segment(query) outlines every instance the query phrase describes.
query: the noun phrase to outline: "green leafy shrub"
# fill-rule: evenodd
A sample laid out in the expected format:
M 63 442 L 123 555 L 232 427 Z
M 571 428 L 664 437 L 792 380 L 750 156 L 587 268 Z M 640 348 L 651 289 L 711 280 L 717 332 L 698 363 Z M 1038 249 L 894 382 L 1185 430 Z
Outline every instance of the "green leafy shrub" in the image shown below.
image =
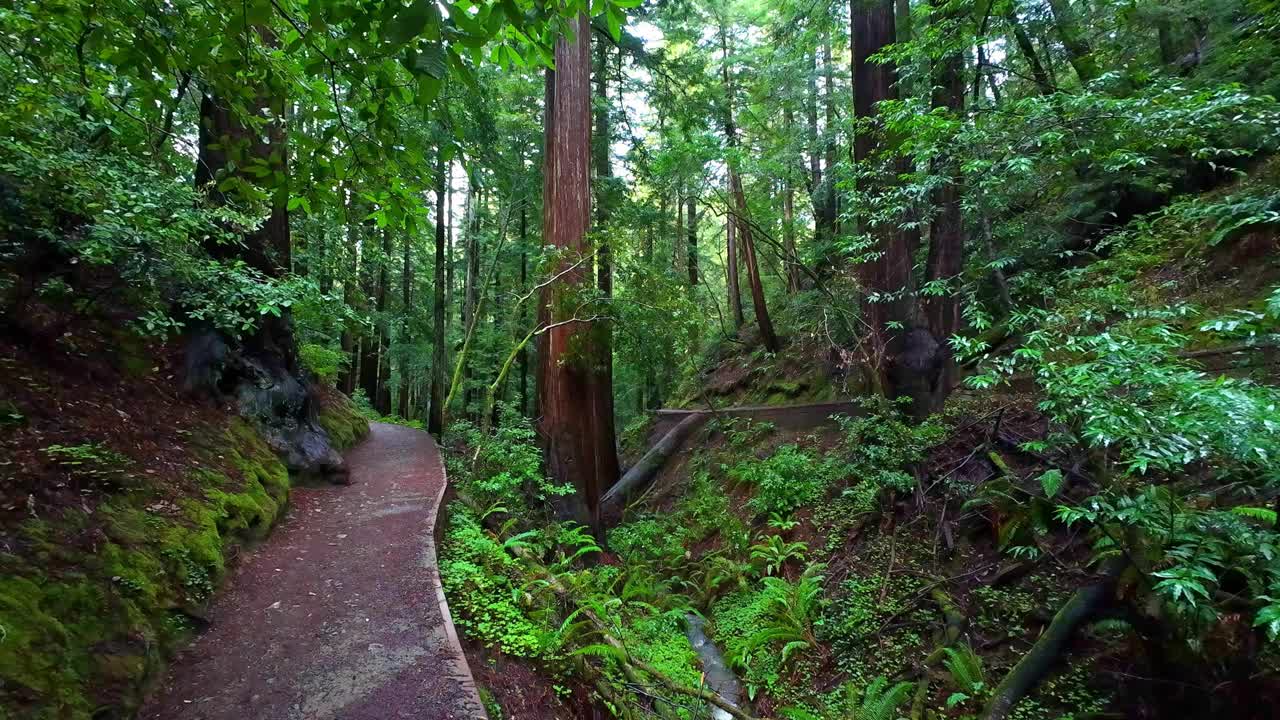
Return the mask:
M 298 356 L 303 366 L 320 382 L 331 385 L 340 373 L 348 366 L 350 359 L 346 353 L 326 346 L 315 344 L 304 344 L 299 347 Z
M 488 433 L 469 423 L 459 422 L 450 428 L 451 434 L 463 441 L 470 450 L 466 457 L 450 454 L 450 474 L 459 484 L 460 488 L 478 504 L 484 507 L 505 507 L 508 512 L 515 513 L 524 508 L 532 501 L 546 501 L 552 497 L 571 494 L 575 489 L 570 485 L 556 485 L 548 480 L 542 470 L 542 455 L 531 420 L 522 416 L 509 406 L 505 405 L 500 409 L 501 416 L 499 426 Z
M 451 524 L 440 562 L 441 576 L 459 625 L 466 634 L 507 654 L 520 657 L 543 657 L 558 646 L 559 641 L 555 631 L 532 621 L 518 602 L 523 594 L 520 589 L 521 570 L 517 562 L 509 556 L 502 544 L 487 535 L 479 523 L 461 504 L 455 503 L 449 510 Z
M 803 506 L 813 503 L 821 497 L 827 489 L 829 478 L 822 464 L 811 455 L 794 445 L 784 445 L 765 460 L 742 461 L 728 470 L 730 477 L 755 487 L 755 495 L 749 502 L 750 508 L 759 514 L 788 515 Z

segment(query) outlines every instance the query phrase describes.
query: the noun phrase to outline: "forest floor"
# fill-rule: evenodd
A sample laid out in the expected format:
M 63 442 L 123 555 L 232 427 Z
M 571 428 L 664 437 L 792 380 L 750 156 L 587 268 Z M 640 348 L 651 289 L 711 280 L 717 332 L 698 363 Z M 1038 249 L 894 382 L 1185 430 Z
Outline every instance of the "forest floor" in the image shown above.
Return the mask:
M 406 427 L 374 423 L 370 437 L 347 455 L 352 483 L 343 487 L 295 487 L 287 517 L 268 540 L 242 560 L 209 610 L 209 627 L 176 659 L 156 696 L 144 708 L 140 717 L 199 720 L 262 718 L 358 719 L 485 717 L 450 622 L 442 614 L 432 531 L 445 474 L 434 442 L 426 433 Z

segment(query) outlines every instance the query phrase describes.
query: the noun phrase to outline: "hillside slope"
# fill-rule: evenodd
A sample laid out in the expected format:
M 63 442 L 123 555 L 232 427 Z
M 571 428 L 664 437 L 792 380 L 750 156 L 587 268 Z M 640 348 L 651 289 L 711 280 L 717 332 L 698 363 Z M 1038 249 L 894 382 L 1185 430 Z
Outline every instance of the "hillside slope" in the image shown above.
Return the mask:
M 231 406 L 182 393 L 183 357 L 176 344 L 144 340 L 131 329 L 129 312 L 93 308 L 83 314 L 46 300 L 20 330 L 10 328 L 0 339 L 0 605 L 0 718 L 128 718 L 135 710 L 148 683 L 158 678 L 167 656 L 201 623 L 203 608 L 243 547 L 266 537 L 289 501 L 290 476 L 253 425 L 239 418 Z M 334 390 L 318 390 L 318 419 L 338 445 L 350 446 L 367 432 L 367 422 Z

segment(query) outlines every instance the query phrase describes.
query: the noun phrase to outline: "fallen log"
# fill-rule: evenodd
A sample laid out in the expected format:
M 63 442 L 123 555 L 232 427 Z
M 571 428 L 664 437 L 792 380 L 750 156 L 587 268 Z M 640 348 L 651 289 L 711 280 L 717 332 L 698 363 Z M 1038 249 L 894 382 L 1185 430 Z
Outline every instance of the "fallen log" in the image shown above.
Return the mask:
M 1104 566 L 1097 582 L 1078 589 L 1056 614 L 1051 622 L 1033 646 L 1004 678 L 995 690 L 983 716 L 984 720 L 1004 720 L 1016 704 L 1040 682 L 1056 662 L 1077 628 L 1098 610 L 1111 591 L 1116 579 L 1128 563 L 1122 558 L 1111 558 Z
M 624 643 L 612 634 L 612 627 L 591 608 L 579 605 L 580 614 L 591 622 L 600 638 L 617 653 L 620 667 L 628 680 L 640 686 L 649 685 L 635 671 L 642 672 L 659 685 L 673 693 L 706 702 L 724 711 L 736 720 L 758 720 L 722 698 L 715 692 L 699 687 L 686 686 L 673 680 L 654 667 L 632 656 Z M 570 590 L 552 573 L 543 566 L 526 548 L 515 546 L 509 550 L 525 562 L 534 574 L 544 581 L 551 590 L 562 600 L 577 604 Z
M 706 421 L 708 413 L 692 412 L 668 432 L 651 448 L 606 492 L 601 501 L 602 514 L 608 515 L 620 510 L 628 495 L 652 480 L 666 463 L 679 449 L 687 438 Z

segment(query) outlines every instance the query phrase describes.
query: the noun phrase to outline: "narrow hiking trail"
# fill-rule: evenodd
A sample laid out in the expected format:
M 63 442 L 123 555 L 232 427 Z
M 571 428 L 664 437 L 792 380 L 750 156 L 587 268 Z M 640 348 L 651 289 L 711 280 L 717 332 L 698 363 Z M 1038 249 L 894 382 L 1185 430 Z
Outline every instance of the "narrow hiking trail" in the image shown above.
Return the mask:
M 210 627 L 174 660 L 162 685 L 139 715 L 146 720 L 359 720 L 485 718 L 475 686 L 442 603 L 432 531 L 446 477 L 437 447 L 429 435 L 415 429 L 374 423 L 369 438 L 347 455 L 353 484 L 343 487 L 294 488 L 287 517 L 268 540 L 241 561 L 209 613 Z

